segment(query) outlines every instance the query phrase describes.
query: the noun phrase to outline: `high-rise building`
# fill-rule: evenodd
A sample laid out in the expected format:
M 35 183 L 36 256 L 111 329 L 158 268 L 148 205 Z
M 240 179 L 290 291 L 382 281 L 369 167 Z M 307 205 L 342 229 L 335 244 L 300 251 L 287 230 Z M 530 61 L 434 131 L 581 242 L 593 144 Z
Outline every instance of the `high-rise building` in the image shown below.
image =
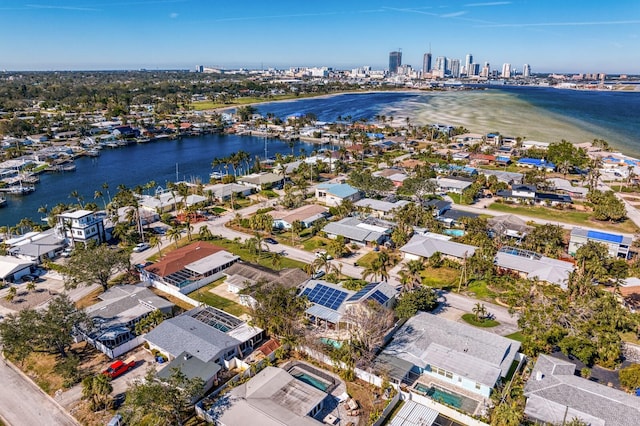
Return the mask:
M 523 69 L 523 77 L 527 78 L 531 76 L 531 69 L 529 64 L 524 64 Z
M 402 65 L 402 52 L 400 51 L 392 51 L 389 55 L 389 72 L 392 74 L 396 74 L 398 69 L 398 67 Z
M 435 69 L 439 71 L 442 71 L 443 75 L 446 72 L 447 68 L 447 58 L 442 56 L 438 56 L 440 57 L 436 57 L 435 62 L 433 69 Z
M 450 75 L 455 78 L 459 78 L 460 76 L 460 60 L 458 59 L 451 59 L 450 62 Z
M 485 62 L 483 67 L 480 73 L 480 77 L 488 78 L 490 75 L 490 66 L 489 62 Z
M 502 68 L 502 72 L 501 77 L 503 78 L 507 78 L 507 79 L 511 78 L 511 64 L 507 63 L 504 63 Z
M 470 66 L 473 62 L 473 56 L 472 54 L 468 54 L 466 55 L 465 64 L 465 69 L 467 70 L 467 74 L 469 72 Z
M 423 64 L 422 71 L 424 75 L 430 71 L 431 71 L 431 67 L 432 57 L 431 53 L 425 53 L 423 56 Z
M 204 66 L 202 65 L 196 65 L 196 72 L 199 73 L 203 73 L 204 71 Z

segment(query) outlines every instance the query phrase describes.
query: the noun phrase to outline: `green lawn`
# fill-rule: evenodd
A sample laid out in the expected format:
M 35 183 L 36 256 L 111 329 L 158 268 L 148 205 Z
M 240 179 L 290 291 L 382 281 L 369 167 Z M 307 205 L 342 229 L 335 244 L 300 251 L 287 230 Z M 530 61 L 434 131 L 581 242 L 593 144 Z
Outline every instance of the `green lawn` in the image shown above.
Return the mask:
M 307 251 L 314 251 L 315 249 L 322 248 L 326 247 L 329 244 L 330 240 L 326 238 L 323 238 L 319 236 L 314 236 L 302 242 L 303 247 Z
M 272 253 L 268 252 L 263 252 L 259 259 L 256 260 L 256 255 L 251 253 L 250 251 L 242 247 L 242 243 L 238 243 L 225 239 L 216 239 L 209 241 L 213 244 L 223 247 L 230 252 L 239 256 L 244 261 L 256 263 L 269 268 L 273 268 L 272 257 Z M 281 268 L 304 268 L 305 263 L 283 256 L 281 260 Z M 270 248 L 277 252 L 281 251 L 285 247 L 275 246 L 270 246 Z
M 430 287 L 448 289 L 457 288 L 460 272 L 455 269 L 447 267 L 433 268 L 427 267 L 422 273 L 422 283 Z
M 469 283 L 467 287 L 463 287 L 462 291 L 474 292 L 475 298 L 483 300 L 487 300 L 492 301 L 495 295 L 487 286 L 486 281 L 482 280 L 474 280 Z
M 224 311 L 236 316 L 239 316 L 248 312 L 247 308 L 231 300 L 210 292 L 208 287 L 208 285 L 187 295 L 193 299 Z
M 570 210 L 559 210 L 550 208 L 535 206 L 525 206 L 511 205 L 499 203 L 492 203 L 488 209 L 500 212 L 512 214 L 518 214 L 535 218 L 568 223 L 619 232 L 634 233 L 638 231 L 637 227 L 629 220 L 614 224 L 606 222 L 595 221 L 590 219 L 590 213 Z
M 474 326 L 482 328 L 488 328 L 498 326 L 500 323 L 497 321 L 489 319 L 475 321 L 475 315 L 470 313 L 462 314 L 462 319 L 467 323 Z
M 518 341 L 519 342 L 523 342 L 524 340 L 524 335 L 519 331 L 516 332 L 503 337 Z
M 455 204 L 461 204 L 461 194 L 459 194 L 450 192 L 446 194 L 452 199 Z

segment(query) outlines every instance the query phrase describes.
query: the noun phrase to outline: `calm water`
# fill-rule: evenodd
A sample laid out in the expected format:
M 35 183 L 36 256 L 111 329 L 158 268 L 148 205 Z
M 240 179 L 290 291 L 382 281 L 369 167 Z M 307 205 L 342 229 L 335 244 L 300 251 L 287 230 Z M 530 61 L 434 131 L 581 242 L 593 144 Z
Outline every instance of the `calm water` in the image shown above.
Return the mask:
M 321 121 L 334 121 L 340 116 L 350 115 L 354 120 L 365 118 L 371 122 L 379 114 L 394 118 L 397 123 L 404 124 L 407 116 L 414 125 L 439 123 L 463 126 L 476 134 L 497 131 L 504 135 L 523 136 L 530 140 L 556 142 L 565 139 L 575 143 L 590 142 L 595 138 L 607 140 L 611 145 L 629 155 L 640 156 L 640 92 L 598 92 L 566 90 L 536 87 L 507 87 L 501 86 L 478 90 L 439 92 L 396 92 L 365 94 L 349 94 L 326 98 L 319 98 L 259 105 L 258 109 L 262 114 L 270 112 L 282 118 L 295 113 L 314 113 Z
M 102 188 L 103 183 L 108 183 L 111 195 L 117 192 L 117 185 L 124 184 L 131 188 L 137 185 L 143 185 L 152 180 L 164 188 L 168 181 L 176 182 L 176 162 L 178 166 L 179 180 L 190 180 L 197 177 L 203 182 L 208 182 L 212 170 L 211 163 L 215 157 L 223 157 L 240 150 L 248 152 L 253 158 L 257 155 L 264 159 L 264 139 L 255 137 L 228 135 L 206 135 L 198 137 L 190 137 L 172 141 L 157 141 L 139 145 L 134 145 L 113 149 L 106 148 L 101 151 L 101 156 L 96 158 L 85 157 L 76 160 L 77 168 L 75 172 L 61 173 L 47 173 L 40 175 L 41 179 L 34 193 L 22 197 L 8 196 L 8 205 L 0 210 L 0 226 L 13 226 L 26 216 L 38 222 L 43 215 L 37 212 L 40 206 L 52 207 L 61 202 L 68 203 L 77 201 L 68 195 L 73 191 L 78 191 L 83 197 L 85 202 L 95 202 L 100 206 L 104 205 L 102 199 L 94 199 L 95 191 L 101 190 L 108 201 L 108 195 Z M 277 153 L 290 154 L 291 150 L 288 143 L 270 139 L 268 143 L 268 156 L 273 156 Z M 314 145 L 296 142 L 294 153 L 298 155 L 303 148 L 308 154 L 314 149 Z
M 326 98 L 315 98 L 258 105 L 258 111 L 263 114 L 272 113 L 282 118 L 295 113 L 314 113 L 321 121 L 334 121 L 339 117 L 351 116 L 354 120 L 365 118 L 371 122 L 380 113 L 402 125 L 408 117 L 414 125 L 443 123 L 466 127 L 472 132 L 481 133 L 495 131 L 512 136 L 524 136 L 529 140 L 554 142 L 565 139 L 575 143 L 588 142 L 600 137 L 625 153 L 640 157 L 640 92 L 592 92 L 530 87 L 502 87 L 483 90 L 451 92 L 396 92 L 342 95 Z M 52 206 L 61 202 L 76 202 L 68 196 L 74 189 L 83 195 L 85 202 L 94 201 L 94 192 L 107 182 L 113 194 L 120 183 L 131 187 L 144 184 L 152 180 L 164 187 L 167 181 L 176 181 L 176 163 L 178 163 L 179 180 L 197 178 L 206 182 L 211 171 L 211 161 L 216 157 L 223 157 L 242 149 L 254 156 L 264 157 L 264 142 L 261 138 L 215 135 L 207 135 L 174 141 L 165 141 L 104 150 L 99 158 L 77 160 L 77 172 L 62 174 L 43 174 L 34 194 L 23 197 L 10 197 L 8 206 L 0 210 L 0 225 L 12 226 L 25 216 L 38 221 L 42 215 L 36 212 L 40 206 Z M 267 154 L 272 157 L 277 153 L 291 153 L 288 144 L 275 140 L 270 140 Z M 303 148 L 310 153 L 314 148 L 311 144 L 296 143 L 296 154 Z M 102 199 L 95 201 L 102 206 Z

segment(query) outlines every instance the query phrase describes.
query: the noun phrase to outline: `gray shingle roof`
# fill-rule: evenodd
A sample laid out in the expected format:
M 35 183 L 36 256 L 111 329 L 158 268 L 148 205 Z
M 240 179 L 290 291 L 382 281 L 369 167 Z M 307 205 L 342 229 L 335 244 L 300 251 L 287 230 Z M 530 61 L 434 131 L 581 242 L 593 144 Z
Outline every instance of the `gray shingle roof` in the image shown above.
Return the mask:
M 491 382 L 494 373 L 498 372 L 503 378 L 507 373 L 520 347 L 519 342 L 461 323 L 453 321 L 431 314 L 421 312 L 407 321 L 394 336 L 390 344 L 384 349 L 383 353 L 403 359 L 423 368 L 431 362 L 446 362 L 449 370 L 457 374 L 474 379 L 484 380 L 483 384 L 493 386 L 495 381 Z M 448 361 L 443 356 L 446 352 Z
M 217 358 L 223 352 L 229 349 L 240 345 L 240 341 L 188 315 L 181 315 L 167 320 L 166 320 L 146 335 L 146 340 L 151 344 L 167 352 L 170 356 L 175 357 L 186 351 L 204 362 L 208 362 Z
M 158 372 L 157 376 L 162 379 L 167 379 L 171 377 L 175 368 L 179 369 L 188 379 L 199 378 L 203 379 L 205 383 L 215 376 L 222 368 L 216 362 L 204 362 L 198 358 L 193 356 L 187 352 L 183 352 L 169 363 L 161 370 Z
M 399 249 L 403 252 L 427 258 L 438 252 L 444 255 L 460 258 L 469 257 L 473 256 L 477 247 L 445 240 L 437 239 L 422 235 L 414 235 L 407 244 Z
M 567 289 L 567 282 L 569 275 L 575 268 L 571 263 L 543 256 L 538 259 L 529 258 L 502 252 L 497 252 L 494 263 L 501 268 L 508 269 L 524 273 L 530 278 L 537 277 L 538 280 L 560 285 L 562 289 Z
M 540 355 L 533 370 L 530 378 L 525 386 L 525 396 L 528 398 L 524 413 L 531 418 L 552 423 L 561 423 L 565 417 L 569 420 L 577 417 L 591 425 L 637 426 L 640 418 L 640 399 L 636 397 L 623 392 L 574 375 L 575 365 L 569 362 L 557 359 L 547 355 Z

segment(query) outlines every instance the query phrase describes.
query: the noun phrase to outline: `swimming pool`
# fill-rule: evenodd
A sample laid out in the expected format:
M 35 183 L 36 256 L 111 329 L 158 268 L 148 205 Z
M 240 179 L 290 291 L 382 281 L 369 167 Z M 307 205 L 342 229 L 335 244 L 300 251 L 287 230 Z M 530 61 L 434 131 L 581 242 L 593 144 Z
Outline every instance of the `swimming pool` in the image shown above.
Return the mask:
M 314 387 L 324 392 L 327 392 L 329 388 L 334 384 L 309 372 L 304 371 L 300 365 L 294 367 L 289 370 L 289 374 L 290 374 L 297 379 Z
M 419 383 L 415 385 L 414 389 L 436 401 L 462 410 L 468 413 L 473 414 L 478 406 L 479 402 L 471 398 L 469 398 L 463 395 L 453 393 L 434 385 L 428 386 Z
M 455 237 L 461 237 L 465 235 L 465 231 L 460 229 L 446 229 L 445 231 L 444 229 L 444 234 Z
M 337 349 L 339 349 L 341 348 L 343 343 L 341 341 L 337 341 L 333 339 L 329 338 L 320 338 L 320 340 L 323 344 L 330 345 Z

